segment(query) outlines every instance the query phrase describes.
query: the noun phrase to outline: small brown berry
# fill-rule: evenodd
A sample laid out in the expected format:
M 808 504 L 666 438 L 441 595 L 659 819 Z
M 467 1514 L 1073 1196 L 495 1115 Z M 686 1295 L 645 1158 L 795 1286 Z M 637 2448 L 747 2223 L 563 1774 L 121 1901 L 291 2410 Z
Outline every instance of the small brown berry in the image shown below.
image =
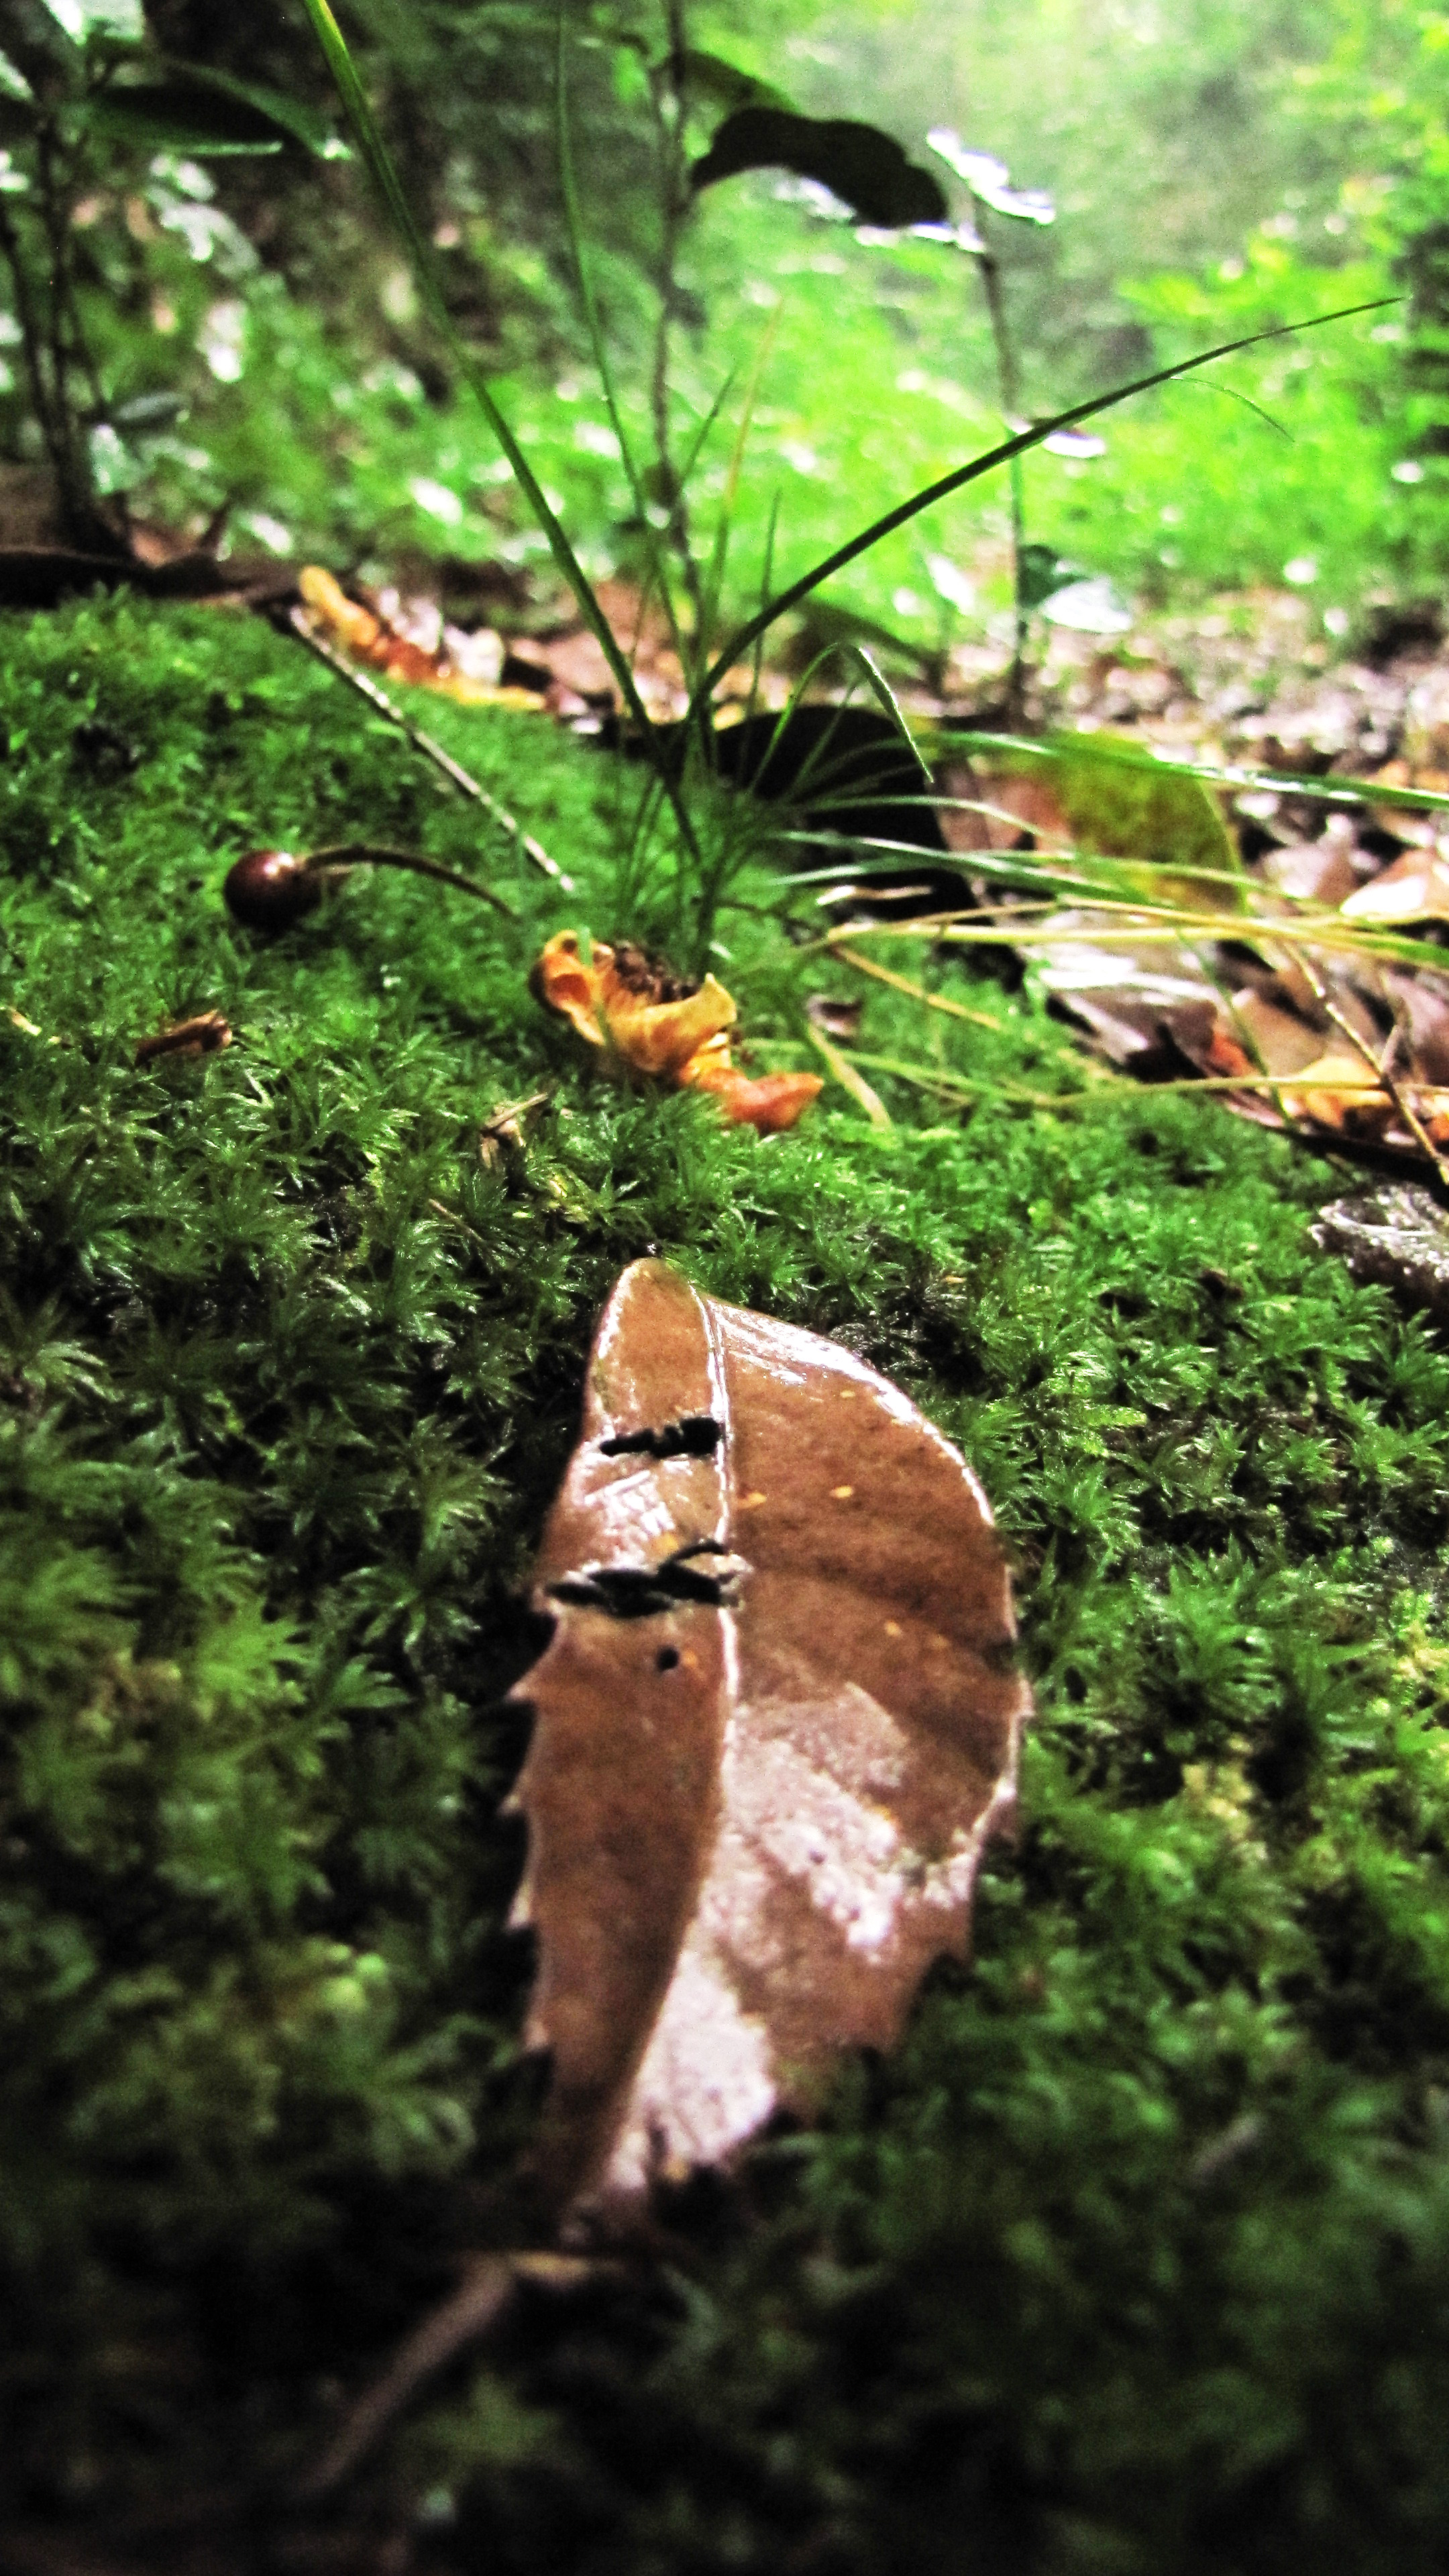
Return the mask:
M 323 889 L 320 873 L 310 868 L 307 860 L 286 851 L 263 849 L 248 853 L 234 864 L 224 880 L 223 895 L 233 919 L 250 930 L 279 931 L 292 926 L 319 903 Z

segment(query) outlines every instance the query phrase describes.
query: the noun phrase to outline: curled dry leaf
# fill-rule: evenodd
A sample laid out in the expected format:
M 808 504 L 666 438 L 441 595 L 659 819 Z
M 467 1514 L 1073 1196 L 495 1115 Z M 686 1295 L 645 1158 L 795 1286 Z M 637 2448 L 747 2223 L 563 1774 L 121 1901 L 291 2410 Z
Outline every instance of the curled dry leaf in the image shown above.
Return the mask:
M 546 1090 L 540 1090 L 519 1100 L 499 1103 L 481 1125 L 479 1140 L 480 1160 L 486 1169 L 497 1170 L 510 1160 L 521 1160 L 530 1135 L 552 1094 Z
M 1449 861 L 1436 841 L 1431 846 L 1410 848 L 1367 883 L 1350 893 L 1341 905 L 1342 918 L 1389 925 L 1408 924 L 1427 921 L 1449 921 Z
M 456 666 L 443 646 L 430 650 L 404 635 L 384 617 L 351 599 L 332 575 L 321 567 L 305 566 L 298 575 L 298 586 L 311 626 L 328 641 L 397 682 L 430 688 L 466 703 L 533 709 L 540 703 L 534 691 L 495 685 Z
M 529 1864 L 515 1919 L 535 1928 L 539 1958 L 529 2035 L 553 2054 L 540 2179 L 561 2211 L 627 2215 L 654 2182 L 723 2161 L 782 2106 L 808 2111 L 843 2048 L 892 2045 L 929 1962 L 966 1951 L 974 1881 L 985 1841 L 1010 1815 L 1027 1688 L 1011 1667 L 1011 1589 L 985 1497 L 963 1458 L 895 1387 L 832 1342 L 700 1295 L 660 1261 L 627 1269 L 603 1311 L 590 1363 L 580 1439 L 542 1537 L 534 1602 L 556 1620 L 551 1642 L 517 1694 L 536 1709 L 533 1743 L 515 1795 L 529 1823 Z
M 864 1004 L 859 998 L 840 998 L 817 993 L 807 999 L 805 1007 L 808 1022 L 827 1037 L 849 1043 L 857 1037 Z
M 144 1065 L 164 1056 L 199 1057 L 226 1050 L 235 1042 L 228 1022 L 220 1012 L 213 1010 L 171 1025 L 138 1041 L 135 1051 L 135 1063 Z
M 594 942 L 586 959 L 577 933 L 564 930 L 547 943 L 533 971 L 531 985 L 539 1001 L 566 1018 L 588 1045 L 611 1051 L 633 1070 L 712 1093 L 727 1118 L 767 1134 L 792 1127 L 823 1086 L 819 1076 L 788 1072 L 750 1078 L 732 1065 L 729 1036 L 737 1015 L 733 999 L 711 974 L 698 986 L 675 976 L 634 945 Z

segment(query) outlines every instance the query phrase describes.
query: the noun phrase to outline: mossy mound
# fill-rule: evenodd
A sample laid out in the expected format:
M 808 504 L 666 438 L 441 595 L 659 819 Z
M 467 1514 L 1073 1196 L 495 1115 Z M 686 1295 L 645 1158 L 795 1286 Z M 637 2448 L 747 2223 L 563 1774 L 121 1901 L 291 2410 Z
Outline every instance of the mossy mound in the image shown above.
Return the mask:
M 1433 1333 L 1315 1250 L 1307 1229 L 1335 1174 L 1205 1101 L 1134 1093 L 1062 1118 L 992 1096 L 950 1128 L 884 1078 L 899 1127 L 885 1137 L 837 1090 L 788 1138 L 725 1130 L 707 1100 L 621 1091 L 526 996 L 528 961 L 566 919 L 617 930 L 619 833 L 638 783 L 529 718 L 429 715 L 580 881 L 562 898 L 331 678 L 260 626 L 118 602 L 0 629 L 7 742 L 0 883 L 0 2262 L 0 2566 L 708 2571 L 1340 2571 L 1438 2570 L 1449 2538 L 1449 1758 L 1440 1631 L 1449 1364 Z M 508 2341 L 433 2388 L 327 2524 L 252 2505 L 312 2456 L 337 2406 L 448 2281 L 457 2249 L 519 2241 L 514 2175 L 540 2088 L 518 2045 L 529 1955 L 505 1929 L 520 1841 L 499 1811 L 526 1722 L 502 1697 L 535 1648 L 518 1589 L 571 1437 L 593 1315 L 618 1268 L 651 1247 L 719 1294 L 841 1336 L 905 1385 L 975 1460 L 1013 1547 L 1036 1703 L 1019 1838 L 987 1867 L 974 1970 L 935 1975 L 896 2060 L 847 2067 L 819 2132 L 766 2141 L 730 2190 L 682 2213 L 672 2259 L 566 2309 L 528 2306 Z M 269 944 L 229 926 L 218 885 L 238 850 L 363 835 L 491 869 L 521 920 L 380 875 Z M 726 975 L 766 1056 L 805 1048 L 802 993 L 843 980 L 750 911 L 725 915 Z M 939 1019 L 933 1043 L 973 1076 L 1060 1087 L 1073 1057 L 1028 987 L 974 987 L 999 1030 Z M 207 1061 L 133 1062 L 146 1031 L 218 1007 L 239 1043 Z M 522 1153 L 480 1158 L 480 1120 L 546 1085 L 553 1096 Z M 866 1022 L 877 1053 L 925 1051 L 915 1006 L 873 987 Z

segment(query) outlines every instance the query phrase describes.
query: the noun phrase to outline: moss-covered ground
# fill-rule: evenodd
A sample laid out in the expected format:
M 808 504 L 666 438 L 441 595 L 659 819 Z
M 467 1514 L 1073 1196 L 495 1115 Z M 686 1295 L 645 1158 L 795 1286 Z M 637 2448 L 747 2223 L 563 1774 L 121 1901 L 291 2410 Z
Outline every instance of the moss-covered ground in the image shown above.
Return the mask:
M 621 1091 L 526 996 L 530 956 L 568 918 L 611 930 L 622 788 L 609 763 L 531 719 L 441 711 L 434 721 L 579 878 L 572 901 L 530 872 L 333 678 L 257 623 L 119 602 L 0 628 L 7 755 L 0 777 L 0 2521 L 5 2569 L 476 2569 L 644 2576 L 727 2570 L 1132 2576 L 1441 2569 L 1449 2546 L 1449 1747 L 1440 1628 L 1449 1362 L 1432 1332 L 1314 1249 L 1309 1224 L 1342 1175 L 1204 1101 L 1138 1092 L 1062 1117 L 989 1097 L 957 1126 L 884 1081 L 898 1129 L 884 1137 L 838 1089 L 788 1138 L 725 1131 L 707 1100 Z M 714 1292 L 841 1336 L 908 1387 L 978 1464 L 1011 1541 L 1036 1704 L 1018 1841 L 991 1856 L 972 1971 L 938 1970 L 894 2061 L 847 2065 L 819 2130 L 766 2141 L 730 2190 L 683 2211 L 671 2255 L 564 2308 L 535 2299 L 506 2338 L 434 2385 L 329 2520 L 252 2505 L 312 2456 L 338 2405 L 448 2283 L 457 2249 L 518 2242 L 514 2174 L 541 2091 L 518 2046 L 528 1949 L 505 1929 L 520 1834 L 499 1812 L 527 1721 L 499 1703 L 535 1645 L 518 1599 L 542 1512 L 571 1441 L 593 1313 L 621 1265 L 654 1246 Z M 496 872 L 520 925 L 411 879 L 374 877 L 270 943 L 232 928 L 218 893 L 228 859 L 258 842 L 307 847 L 364 832 Z M 724 916 L 732 979 L 765 1062 L 804 1047 L 801 993 L 842 984 L 756 913 Z M 958 981 L 1002 1032 L 937 1020 L 950 1062 L 1048 1089 L 1070 1078 L 1070 1047 L 1030 994 Z M 227 1054 L 136 1068 L 138 1036 L 214 1006 L 238 1032 Z M 480 1119 L 546 1085 L 553 1091 L 524 1158 L 481 1159 Z M 872 990 L 863 1043 L 916 1058 L 929 1046 L 913 1004 Z

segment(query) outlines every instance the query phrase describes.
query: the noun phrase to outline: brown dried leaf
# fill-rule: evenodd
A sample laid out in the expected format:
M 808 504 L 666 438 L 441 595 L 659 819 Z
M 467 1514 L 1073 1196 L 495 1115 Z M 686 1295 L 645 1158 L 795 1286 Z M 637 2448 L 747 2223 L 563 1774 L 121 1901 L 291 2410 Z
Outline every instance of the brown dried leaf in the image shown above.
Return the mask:
M 226 1050 L 235 1042 L 228 1022 L 220 1012 L 212 1010 L 170 1025 L 139 1040 L 135 1050 L 135 1063 L 142 1066 L 163 1056 L 198 1057 Z
M 1379 1186 L 1326 1206 L 1311 1232 L 1323 1248 L 1341 1253 L 1355 1279 L 1380 1282 L 1393 1288 L 1412 1306 L 1427 1308 L 1441 1325 L 1449 1321 L 1449 1218 L 1427 1191 L 1415 1187 Z
M 1284 845 L 1264 855 L 1259 872 L 1268 886 L 1298 902 L 1334 907 L 1353 896 L 1360 880 L 1350 856 L 1351 840 L 1331 832 L 1315 840 Z
M 1439 846 L 1410 848 L 1345 900 L 1340 906 L 1344 919 L 1394 925 L 1430 920 L 1449 921 L 1449 863 Z
M 964 1460 L 896 1388 L 830 1341 L 701 1296 L 662 1263 L 642 1260 L 624 1273 L 603 1312 L 590 1364 L 581 1436 L 542 1538 L 534 1601 L 557 1620 L 551 1643 L 518 1693 L 537 1709 L 535 1736 L 516 1794 L 530 1824 L 530 1860 L 516 1915 L 539 1939 L 530 2041 L 553 2052 L 552 2092 L 541 2164 L 546 2194 L 562 2210 L 625 2211 L 657 2180 L 723 2161 L 783 2105 L 807 2110 L 842 2049 L 895 2041 L 922 1973 L 939 1954 L 965 1955 L 974 1880 L 985 1841 L 1010 1815 L 1027 1690 L 1007 1660 L 1014 1635 L 1009 1583 L 985 1498 Z
M 450 657 L 440 623 L 438 644 L 430 646 L 401 631 L 390 619 L 351 599 L 334 577 L 322 567 L 304 566 L 297 577 L 308 632 L 319 633 L 331 644 L 397 682 L 432 689 L 466 703 L 529 710 L 541 703 L 536 691 L 498 685 L 457 664 Z

